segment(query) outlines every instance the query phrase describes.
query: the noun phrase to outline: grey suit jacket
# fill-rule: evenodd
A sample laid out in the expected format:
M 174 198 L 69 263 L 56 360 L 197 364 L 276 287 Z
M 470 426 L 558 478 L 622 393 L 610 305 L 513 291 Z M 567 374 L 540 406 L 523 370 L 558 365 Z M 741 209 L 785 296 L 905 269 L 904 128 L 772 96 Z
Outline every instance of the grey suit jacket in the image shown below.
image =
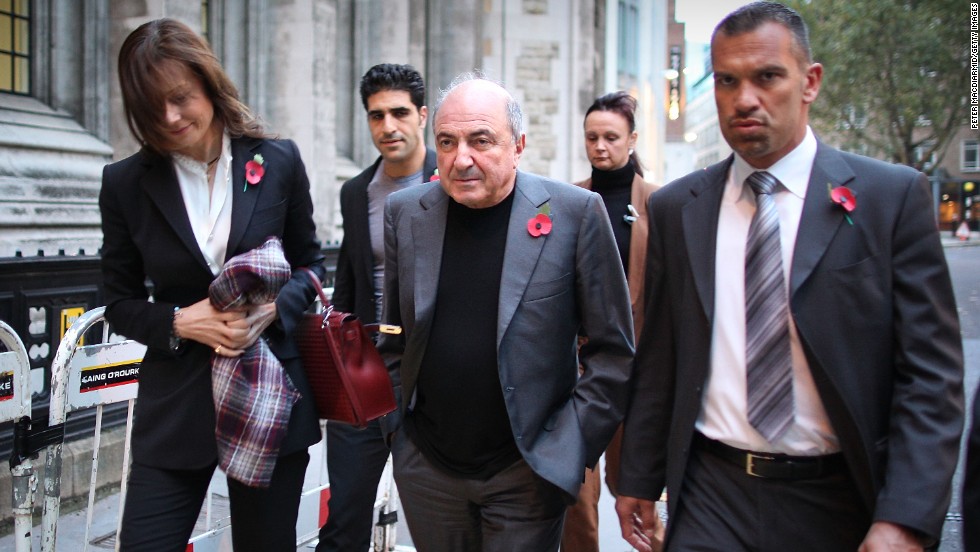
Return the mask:
M 925 176 L 912 169 L 838 151 L 819 143 L 802 214 L 790 275 L 790 308 L 817 388 L 835 430 L 857 488 L 874 520 L 893 521 L 938 538 L 950 498 L 951 478 L 957 459 L 963 412 L 962 375 L 963 358 L 956 308 Z M 638 346 L 631 407 L 626 417 L 620 490 L 625 495 L 656 500 L 666 483 L 671 511 L 684 499 L 680 489 L 709 370 L 714 301 L 715 255 L 718 214 L 730 159 L 668 185 L 650 197 L 646 321 Z M 848 223 L 841 208 L 829 200 L 828 185 L 850 187 L 857 201 Z
M 533 471 L 574 497 L 579 491 L 585 466 L 594 466 L 621 420 L 626 405 L 633 350 L 629 294 L 606 212 L 599 195 L 576 187 L 518 171 L 501 278 L 496 335 L 500 380 L 515 442 Z M 397 192 L 389 197 L 385 215 L 386 256 L 383 322 L 404 327 L 402 336 L 384 335 L 378 345 L 390 368 L 403 414 L 411 403 L 434 312 L 449 198 L 437 181 Z M 531 237 L 526 226 L 544 204 L 549 204 L 554 225 L 550 235 Z M 589 338 L 577 356 L 577 335 L 581 333 Z M 398 420 L 392 419 L 384 429 L 394 431 Z M 585 370 L 578 378 L 579 360 Z

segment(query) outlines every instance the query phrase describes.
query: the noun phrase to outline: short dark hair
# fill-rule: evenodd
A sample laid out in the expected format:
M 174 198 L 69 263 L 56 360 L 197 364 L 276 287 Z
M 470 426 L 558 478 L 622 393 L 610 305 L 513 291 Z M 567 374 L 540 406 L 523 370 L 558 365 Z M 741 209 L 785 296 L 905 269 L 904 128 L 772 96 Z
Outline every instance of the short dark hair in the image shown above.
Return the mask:
M 594 111 L 607 111 L 616 113 L 622 116 L 628 124 L 629 130 L 631 133 L 635 131 L 636 126 L 635 121 L 635 114 L 638 104 L 636 99 L 624 91 L 617 91 L 598 97 L 586 111 L 586 117 Z M 629 156 L 635 172 L 642 177 L 643 173 L 642 165 L 635 150 Z
M 812 56 L 808 34 L 808 28 L 799 13 L 787 6 L 776 2 L 758 1 L 741 7 L 727 15 L 715 28 L 712 34 L 712 42 L 719 33 L 728 36 L 733 36 L 753 31 L 764 24 L 772 22 L 783 26 L 790 31 L 804 63 L 812 63 Z
M 172 61 L 184 66 L 200 80 L 214 109 L 214 117 L 223 122 L 225 129 L 231 137 L 263 137 L 264 133 L 258 119 L 239 98 L 237 88 L 224 71 L 206 41 L 186 25 L 174 19 L 162 18 L 142 24 L 125 39 L 119 53 L 118 68 L 125 117 L 132 134 L 142 145 L 160 154 L 168 154 L 168 141 L 165 125 L 165 93 L 159 85 L 162 76 L 161 67 L 164 62 Z
M 404 91 L 409 93 L 412 103 L 420 110 L 425 104 L 425 84 L 421 75 L 413 66 L 406 64 L 397 64 L 383 63 L 371 67 L 363 76 L 360 83 L 360 94 L 364 108 L 368 110 L 368 98 L 376 93 L 387 90 Z

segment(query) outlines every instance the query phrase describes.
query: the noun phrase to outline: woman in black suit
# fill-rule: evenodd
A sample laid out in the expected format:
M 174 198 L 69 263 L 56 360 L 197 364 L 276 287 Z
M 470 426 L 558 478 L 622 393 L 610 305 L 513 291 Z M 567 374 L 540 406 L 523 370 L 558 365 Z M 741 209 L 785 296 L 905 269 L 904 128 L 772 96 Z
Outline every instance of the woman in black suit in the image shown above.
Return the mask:
M 228 478 L 234 550 L 295 550 L 295 523 L 310 446 L 319 440 L 320 432 L 310 390 L 291 334 L 305 309 L 311 304 L 316 292 L 303 273 L 294 273 L 273 302 L 222 312 L 213 308 L 208 298 L 208 288 L 228 258 L 261 246 L 269 236 L 279 237 L 291 268 L 308 267 L 323 276 L 322 256 L 315 234 L 309 184 L 299 152 L 292 141 L 266 138 L 256 118 L 238 98 L 237 91 L 204 40 L 178 21 L 163 18 L 141 25 L 124 41 L 119 58 L 120 81 L 127 122 L 143 149 L 124 160 L 105 166 L 100 199 L 104 239 L 102 258 L 107 319 L 118 333 L 148 345 L 141 369 L 132 447 L 133 460 L 120 537 L 122 550 L 184 551 L 217 462 L 210 364 L 212 355 L 237 356 L 262 336 L 301 396 L 290 412 L 287 431 L 278 452 L 270 486 L 259 489 Z

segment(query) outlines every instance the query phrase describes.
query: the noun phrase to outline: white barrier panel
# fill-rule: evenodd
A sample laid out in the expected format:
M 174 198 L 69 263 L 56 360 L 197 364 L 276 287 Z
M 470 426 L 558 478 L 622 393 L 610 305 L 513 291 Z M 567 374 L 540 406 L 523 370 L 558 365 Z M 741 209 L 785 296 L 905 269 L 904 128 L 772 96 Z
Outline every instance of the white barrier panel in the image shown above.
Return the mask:
M 100 405 L 111 404 L 136 399 L 138 391 L 138 378 L 140 365 L 146 350 L 146 346 L 134 341 L 125 341 L 116 343 L 105 343 L 85 346 L 77 348 L 71 362 L 67 387 L 68 395 L 66 407 L 68 412 Z
M 79 550 L 84 552 L 89 546 L 99 461 L 102 416 L 104 405 L 128 401 L 128 414 L 123 455 L 120 500 L 120 512 L 125 501 L 128 476 L 133 408 L 138 389 L 138 369 L 145 351 L 144 346 L 132 341 L 108 343 L 108 328 L 104 321 L 104 307 L 98 307 L 79 316 L 67 330 L 56 351 L 52 365 L 49 426 L 54 427 L 64 423 L 68 413 L 84 408 L 96 407 L 95 425 L 85 535 Z M 41 552 L 54 552 L 56 548 L 57 527 L 60 509 L 62 459 L 62 442 L 46 448 L 45 471 L 43 483 L 44 505 L 42 519 Z M 79 346 L 80 341 L 86 332 L 99 323 L 103 324 L 102 343 Z
M 8 351 L 0 353 L 0 421 L 17 421 L 23 418 L 30 418 L 32 401 L 30 385 L 30 368 L 29 357 L 21 339 L 8 324 L 0 320 L 0 341 Z M 31 552 L 32 512 L 37 482 L 31 458 L 24 458 L 16 465 L 11 466 L 12 494 L 12 511 L 14 522 L 15 548 L 16 552 Z
M 26 350 L 22 342 L 11 327 L 4 322 L 0 320 L 0 339 L 7 351 L 0 354 L 0 421 L 15 421 L 25 416 L 30 417 L 31 413 L 30 367 Z

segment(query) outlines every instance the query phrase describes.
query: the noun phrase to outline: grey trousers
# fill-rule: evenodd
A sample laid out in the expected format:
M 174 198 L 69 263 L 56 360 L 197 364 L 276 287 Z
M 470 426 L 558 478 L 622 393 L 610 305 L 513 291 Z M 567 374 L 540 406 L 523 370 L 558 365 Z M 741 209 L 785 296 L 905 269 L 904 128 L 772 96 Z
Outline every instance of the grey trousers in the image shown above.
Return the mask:
M 506 552 L 525 551 L 546 552 L 558 550 L 566 506 L 560 489 L 536 475 L 522 458 L 486 481 L 455 477 L 433 466 L 403 432 L 399 431 L 395 437 L 392 449 L 395 479 L 413 542 L 419 552 Z

